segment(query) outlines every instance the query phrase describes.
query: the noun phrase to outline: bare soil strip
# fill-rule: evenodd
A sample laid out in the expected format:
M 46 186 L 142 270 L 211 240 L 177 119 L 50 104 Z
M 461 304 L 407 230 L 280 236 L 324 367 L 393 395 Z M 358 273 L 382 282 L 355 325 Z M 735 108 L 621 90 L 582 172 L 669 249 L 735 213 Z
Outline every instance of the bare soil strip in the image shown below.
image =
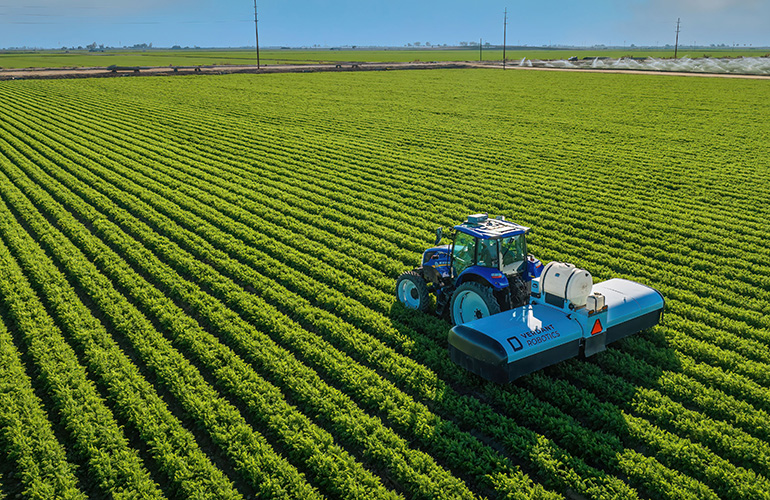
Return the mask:
M 115 70 L 104 67 L 0 69 L 0 80 L 86 78 L 121 77 L 132 76 L 156 76 L 245 73 L 285 73 L 371 71 L 418 69 L 479 68 L 495 68 L 502 69 L 502 64 L 498 62 L 417 62 L 395 63 L 366 63 L 346 62 L 333 64 L 296 64 L 263 65 L 259 69 L 255 66 L 227 65 L 212 66 L 166 67 L 124 67 Z M 515 65 L 506 65 L 506 69 L 517 70 L 562 71 L 601 73 L 638 74 L 754 79 L 770 79 L 770 76 L 762 75 L 727 74 L 655 71 L 649 70 L 600 69 L 588 68 L 549 68 L 541 66 L 524 67 Z

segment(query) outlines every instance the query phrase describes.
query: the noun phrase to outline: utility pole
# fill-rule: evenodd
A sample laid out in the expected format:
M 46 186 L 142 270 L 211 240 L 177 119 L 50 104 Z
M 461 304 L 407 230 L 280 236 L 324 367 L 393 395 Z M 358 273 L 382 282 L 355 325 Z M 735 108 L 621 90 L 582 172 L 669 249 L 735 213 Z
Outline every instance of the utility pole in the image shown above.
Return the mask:
M 480 38 L 479 47 L 479 62 L 482 62 L 482 38 Z
M 259 48 L 258 27 L 257 8 L 257 4 L 256 0 L 254 0 L 255 22 L 256 47 L 257 67 L 259 70 L 260 68 L 260 57 Z
M 677 59 L 678 45 L 678 39 L 680 31 L 680 18 L 677 19 L 676 29 L 676 33 L 675 50 L 674 58 Z
M 504 33 L 503 54 L 503 69 L 505 69 L 506 59 L 506 47 L 507 25 L 507 6 L 504 13 Z

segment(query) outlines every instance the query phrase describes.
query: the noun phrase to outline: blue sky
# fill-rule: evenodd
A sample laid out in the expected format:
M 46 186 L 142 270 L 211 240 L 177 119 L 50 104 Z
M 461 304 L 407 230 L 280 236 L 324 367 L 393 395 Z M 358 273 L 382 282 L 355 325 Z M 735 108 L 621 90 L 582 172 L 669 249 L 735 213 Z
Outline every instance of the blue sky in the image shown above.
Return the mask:
M 594 1 L 554 0 L 537 2 L 445 0 L 441 1 L 397 0 L 371 2 L 347 0 L 258 0 L 261 46 L 304 46 L 375 45 L 400 46 L 414 42 L 455 45 L 462 41 L 482 40 L 501 44 L 503 11 L 507 6 L 509 14 L 508 44 L 553 45 L 662 45 L 674 42 L 674 28 L 677 17 L 682 19 L 680 43 L 770 46 L 770 0 L 656 0 Z M 92 42 L 113 46 L 151 43 L 155 46 L 245 46 L 254 44 L 253 0 L 225 1 L 177 0 L 26 0 L 0 0 L 0 47 L 53 47 L 86 45 Z

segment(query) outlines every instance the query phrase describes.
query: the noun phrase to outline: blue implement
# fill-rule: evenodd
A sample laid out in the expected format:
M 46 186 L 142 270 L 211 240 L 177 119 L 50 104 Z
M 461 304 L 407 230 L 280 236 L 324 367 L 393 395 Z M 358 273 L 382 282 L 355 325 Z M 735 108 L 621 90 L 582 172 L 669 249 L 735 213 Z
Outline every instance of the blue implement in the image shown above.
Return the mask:
M 610 343 L 655 325 L 660 321 L 664 306 L 664 298 L 657 290 L 633 281 L 622 279 L 612 279 L 595 285 L 592 290 L 604 295 L 607 308 L 606 343 Z
M 453 327 L 448 338 L 450 357 L 455 363 L 484 378 L 499 383 L 506 383 L 524 375 L 581 354 L 589 356 L 605 349 L 606 344 L 655 325 L 660 321 L 664 305 L 663 297 L 654 289 L 629 280 L 614 279 L 594 285 L 593 292 L 604 296 L 604 305 L 596 310 L 583 307 L 572 310 L 567 306 L 559 307 L 535 298 L 529 304 Z

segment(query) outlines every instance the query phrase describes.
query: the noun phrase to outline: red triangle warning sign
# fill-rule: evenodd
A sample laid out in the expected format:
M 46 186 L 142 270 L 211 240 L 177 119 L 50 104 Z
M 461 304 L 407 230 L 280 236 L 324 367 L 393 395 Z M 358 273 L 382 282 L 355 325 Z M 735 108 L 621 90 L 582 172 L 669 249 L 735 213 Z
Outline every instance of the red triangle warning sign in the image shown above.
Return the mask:
M 596 319 L 596 320 L 593 327 L 591 331 L 591 335 L 594 335 L 598 333 L 602 333 L 603 327 L 599 319 Z

